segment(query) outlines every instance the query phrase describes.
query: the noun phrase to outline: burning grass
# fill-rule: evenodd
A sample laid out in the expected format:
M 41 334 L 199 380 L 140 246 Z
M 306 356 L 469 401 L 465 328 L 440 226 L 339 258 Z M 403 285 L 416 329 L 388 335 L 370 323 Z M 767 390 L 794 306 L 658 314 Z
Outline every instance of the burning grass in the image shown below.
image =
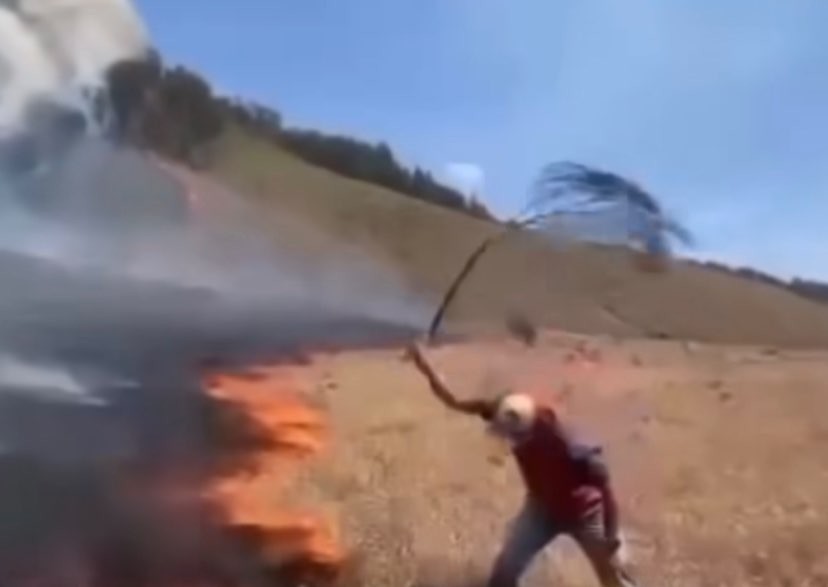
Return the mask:
M 287 369 L 270 367 L 235 375 L 221 375 L 210 377 L 207 384 L 208 393 L 221 400 L 235 403 L 252 421 L 266 442 L 262 449 L 251 456 L 248 467 L 220 477 L 210 483 L 205 495 L 213 503 L 220 504 L 234 533 L 255 546 L 265 561 L 283 574 L 298 576 L 304 581 L 311 579 L 326 581 L 335 579 L 344 559 L 331 522 L 311 514 L 286 511 L 273 501 L 273 496 L 286 481 L 284 473 L 286 462 L 315 455 L 323 448 L 327 429 L 321 415 L 296 396 L 297 384 Z
M 289 369 L 267 367 L 242 374 L 213 373 L 203 378 L 204 393 L 193 398 L 200 402 L 206 450 L 147 461 L 137 458 L 81 465 L 48 463 L 32 457 L 8 456 L 0 459 L 0 585 L 18 587 L 240 587 L 329 583 L 335 580 L 345 560 L 331 521 L 307 512 L 289 510 L 279 501 L 292 467 L 322 450 L 327 433 L 323 415 L 300 400 L 298 386 Z

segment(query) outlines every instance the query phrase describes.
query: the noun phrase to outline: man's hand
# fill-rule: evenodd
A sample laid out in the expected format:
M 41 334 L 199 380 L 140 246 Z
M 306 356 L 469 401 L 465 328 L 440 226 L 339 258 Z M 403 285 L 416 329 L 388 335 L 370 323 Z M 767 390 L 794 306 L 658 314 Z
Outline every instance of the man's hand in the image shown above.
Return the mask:
M 420 343 L 414 342 L 407 345 L 404 352 L 403 359 L 411 361 L 415 361 L 422 356 L 422 352 L 419 344 Z
M 404 359 L 412 361 L 417 368 L 422 371 L 429 366 L 423 351 L 422 344 L 418 342 L 414 342 L 407 346 L 404 356 Z
M 618 564 L 623 565 L 628 565 L 630 562 L 630 555 L 625 538 L 622 533 L 619 532 L 615 537 L 607 537 L 607 545 L 609 557 Z
M 445 405 L 451 409 L 471 415 L 482 415 L 484 412 L 488 413 L 488 403 L 480 400 L 458 400 L 449 389 L 428 361 L 423 350 L 422 343 L 412 343 L 406 349 L 404 357 L 412 361 L 415 366 L 427 380 L 432 393 Z
M 616 555 L 620 549 L 622 545 L 621 539 L 616 535 L 606 537 L 606 544 L 609 551 L 610 556 Z

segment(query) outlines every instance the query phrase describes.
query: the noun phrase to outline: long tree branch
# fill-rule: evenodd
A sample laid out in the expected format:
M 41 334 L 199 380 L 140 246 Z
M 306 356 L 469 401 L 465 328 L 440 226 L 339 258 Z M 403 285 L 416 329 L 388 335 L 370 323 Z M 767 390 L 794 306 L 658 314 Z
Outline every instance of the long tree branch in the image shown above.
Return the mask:
M 519 231 L 537 221 L 537 216 L 527 220 L 519 222 L 513 222 L 505 228 L 483 240 L 467 259 L 445 294 L 429 326 L 427 340 L 433 342 L 441 325 L 447 310 L 459 291 L 461 285 L 477 264 L 485 252 L 492 246 L 514 232 Z

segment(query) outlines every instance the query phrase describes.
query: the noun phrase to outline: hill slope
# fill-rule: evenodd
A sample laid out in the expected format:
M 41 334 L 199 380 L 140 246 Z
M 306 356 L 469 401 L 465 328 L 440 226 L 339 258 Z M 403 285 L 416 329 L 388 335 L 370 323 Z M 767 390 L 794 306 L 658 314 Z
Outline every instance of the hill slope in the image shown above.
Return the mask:
M 507 242 L 484 259 L 453 307 L 449 317 L 456 322 L 481 323 L 501 320 L 516 309 L 540 322 L 565 330 L 626 336 L 655 336 L 723 342 L 802 346 L 828 346 L 828 308 L 771 285 L 760 284 L 681 262 L 669 273 L 658 275 L 638 273 L 623 251 L 587 246 L 554 247 L 527 236 Z M 352 243 L 396 269 L 413 290 L 436 299 L 444 290 L 470 251 L 497 227 L 486 222 L 408 198 L 382 188 L 341 177 L 303 162 L 270 144 L 232 130 L 224 134 L 213 152 L 212 174 L 250 198 L 265 222 L 275 221 L 288 212 L 329 234 L 333 240 Z

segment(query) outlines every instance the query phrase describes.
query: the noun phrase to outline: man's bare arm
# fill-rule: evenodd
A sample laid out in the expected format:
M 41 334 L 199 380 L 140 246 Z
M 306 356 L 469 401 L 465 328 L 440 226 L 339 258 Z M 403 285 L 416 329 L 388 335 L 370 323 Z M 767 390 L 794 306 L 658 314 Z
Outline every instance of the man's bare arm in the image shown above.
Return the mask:
M 473 399 L 467 400 L 458 399 L 448 388 L 443 380 L 434 370 L 428 361 L 419 345 L 415 344 L 408 348 L 407 355 L 427 380 L 434 395 L 445 405 L 449 408 L 459 412 L 482 417 L 487 419 L 491 417 L 492 413 L 491 403 L 486 401 Z

